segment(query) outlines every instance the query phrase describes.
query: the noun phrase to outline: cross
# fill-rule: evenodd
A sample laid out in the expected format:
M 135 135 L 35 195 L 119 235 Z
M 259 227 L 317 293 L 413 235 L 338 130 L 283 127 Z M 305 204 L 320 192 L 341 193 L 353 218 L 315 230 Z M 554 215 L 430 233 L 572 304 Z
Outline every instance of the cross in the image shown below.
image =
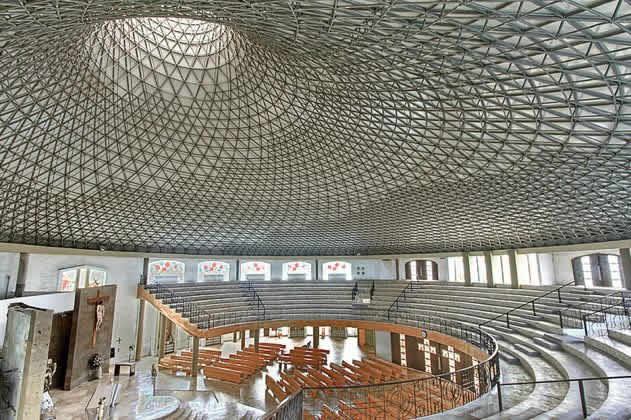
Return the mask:
M 93 331 L 92 340 L 92 348 L 96 348 L 96 338 L 99 325 L 98 324 L 98 314 L 99 306 L 108 301 L 111 296 L 100 296 L 100 288 L 97 292 L 97 297 L 93 298 L 88 298 L 87 300 L 88 304 L 96 304 L 95 311 L 95 323 Z

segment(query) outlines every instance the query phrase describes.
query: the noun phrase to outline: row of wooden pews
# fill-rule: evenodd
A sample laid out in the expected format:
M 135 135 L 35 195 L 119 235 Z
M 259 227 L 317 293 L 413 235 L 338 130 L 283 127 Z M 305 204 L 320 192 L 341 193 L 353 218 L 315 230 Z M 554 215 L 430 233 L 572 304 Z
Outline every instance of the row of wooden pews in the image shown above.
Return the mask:
M 215 350 L 200 349 L 198 362 L 198 366 L 202 371 L 205 377 L 215 379 L 236 383 L 240 383 L 259 371 L 267 365 L 277 359 L 282 352 L 285 346 L 282 344 L 259 343 L 259 353 L 253 347 L 249 347 L 234 354 L 229 355 L 227 358 L 221 357 L 221 351 Z M 172 354 L 165 358 L 162 358 L 159 362 L 159 368 L 169 370 L 174 374 L 181 371 L 190 376 L 192 368 L 192 351 L 183 351 L 179 354 Z
M 310 366 L 313 368 L 319 369 L 327 364 L 329 350 L 316 348 L 304 347 L 295 347 L 287 353 L 280 356 L 280 363 L 286 365 L 290 364 L 300 369 Z
M 364 420 L 373 419 L 384 420 L 394 418 L 412 418 L 430 415 L 455 408 L 475 399 L 475 394 L 441 378 L 431 378 L 426 380 L 393 385 L 390 389 L 385 389 L 373 395 L 369 392 L 363 393 L 355 391 L 351 394 L 361 398 L 351 398 L 337 401 L 337 411 L 324 404 L 318 417 L 309 413 L 311 417 L 305 417 L 319 420 L 338 419 L 345 419 Z
M 186 350 L 178 354 L 173 353 L 159 360 L 158 367 L 162 370 L 169 370 L 172 374 L 176 374 L 178 372 L 183 372 L 187 375 L 190 375 L 192 370 L 192 352 Z M 221 357 L 221 351 L 213 350 L 200 349 L 198 364 L 199 368 L 201 369 L 206 366 L 210 366 Z
M 442 379 L 429 379 L 425 381 L 393 385 L 391 389 L 382 389 L 380 394 L 362 393 L 360 388 L 351 390 L 347 399 L 337 400 L 337 410 L 325 404 L 321 405 L 321 413 L 317 417 L 305 409 L 304 419 L 353 419 L 357 420 L 403 418 L 411 418 L 435 413 L 455 407 L 465 402 L 455 400 L 447 401 L 446 395 L 454 395 L 446 388 L 454 386 L 450 382 Z M 266 376 L 267 391 L 279 402 L 302 388 L 316 388 L 340 386 L 377 384 L 411 379 L 430 378 L 430 374 L 409 369 L 390 362 L 375 358 L 369 358 L 362 360 L 355 360 L 351 363 L 344 361 L 340 364 L 331 363 L 329 367 L 324 366 L 319 370 L 308 366 L 305 372 L 295 371 L 292 376 L 283 371 L 278 381 L 273 380 L 270 376 Z M 333 395 L 332 390 L 322 389 L 318 391 L 308 391 L 307 397 L 317 397 L 318 392 L 322 392 L 325 398 Z M 474 395 L 473 395 L 463 397 L 473 399 Z M 337 390 L 338 394 L 345 391 Z M 441 391 L 443 396 L 441 401 Z

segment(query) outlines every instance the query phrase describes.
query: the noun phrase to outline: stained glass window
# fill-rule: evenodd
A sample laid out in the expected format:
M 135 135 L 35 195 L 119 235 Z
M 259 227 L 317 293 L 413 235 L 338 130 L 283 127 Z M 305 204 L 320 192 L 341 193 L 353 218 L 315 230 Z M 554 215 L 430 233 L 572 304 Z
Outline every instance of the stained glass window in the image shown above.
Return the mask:
M 230 264 L 226 262 L 220 261 L 203 261 L 198 264 L 198 281 L 218 280 L 229 281 Z
M 335 279 L 339 279 L 352 280 L 352 275 L 351 264 L 347 262 L 341 261 L 334 261 L 330 262 L 324 263 L 323 268 L 323 280 Z
M 311 280 L 312 269 L 310 263 L 298 261 L 293 262 L 288 262 L 283 265 L 283 270 L 282 279 L 287 280 L 293 277 L 300 277 L 306 280 Z

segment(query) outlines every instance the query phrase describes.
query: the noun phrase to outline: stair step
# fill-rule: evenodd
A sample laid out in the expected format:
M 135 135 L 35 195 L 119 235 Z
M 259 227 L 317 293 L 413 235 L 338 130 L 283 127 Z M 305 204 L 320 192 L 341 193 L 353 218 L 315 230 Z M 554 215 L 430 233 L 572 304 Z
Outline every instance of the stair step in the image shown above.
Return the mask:
M 521 361 L 516 357 L 506 352 L 501 352 L 500 355 L 500 359 L 501 359 L 505 362 L 512 365 L 520 365 Z
M 585 337 L 585 345 L 596 349 L 629 368 L 631 368 L 631 346 L 619 341 L 611 339 L 607 336 L 602 337 Z
M 625 344 L 629 346 L 631 346 L 631 330 L 609 330 L 609 337 L 615 340 Z
M 549 341 L 543 338 L 536 337 L 534 338 L 533 339 L 534 343 L 542 347 L 546 348 L 550 350 L 559 350 L 561 349 L 561 345 L 559 343 L 555 342 Z
M 512 345 L 515 349 L 529 356 L 535 357 L 540 356 L 540 352 L 536 350 L 522 344 L 516 343 Z
M 509 328 L 508 328 L 501 326 L 493 326 L 494 329 L 504 333 L 510 334 L 514 332 L 514 331 Z
M 546 319 L 542 316 L 538 315 L 520 315 L 521 318 L 523 318 L 535 321 L 542 321 Z

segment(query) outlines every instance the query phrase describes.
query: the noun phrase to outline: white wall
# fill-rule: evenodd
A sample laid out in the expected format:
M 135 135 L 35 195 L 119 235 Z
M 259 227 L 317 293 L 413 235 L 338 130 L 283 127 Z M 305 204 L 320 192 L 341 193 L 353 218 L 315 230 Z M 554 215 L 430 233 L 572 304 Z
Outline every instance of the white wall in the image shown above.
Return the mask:
M 375 331 L 375 349 L 377 357 L 388 361 L 392 361 L 392 355 L 391 334 L 390 332 L 380 331 Z
M 4 343 L 8 307 L 12 304 L 20 302 L 31 306 L 46 309 L 51 309 L 57 312 L 62 312 L 74 310 L 74 306 L 75 292 L 65 292 L 63 293 L 58 293 L 34 296 L 0 300 L 0 343 Z
M 42 254 L 30 254 L 25 274 L 26 278 L 25 290 L 29 292 L 40 291 L 56 291 L 58 284 L 58 269 L 80 265 L 87 265 L 105 268 L 107 272 L 107 284 L 117 284 L 117 294 L 112 341 L 112 347 L 118 349 L 119 345 L 117 341 L 120 336 L 120 351 L 122 355 L 127 355 L 129 345 L 136 346 L 136 332 L 138 312 L 137 285 L 141 276 L 143 262 L 142 258 L 133 257 L 75 256 Z M 44 295 L 42 299 L 48 299 L 48 295 Z
M 551 254 L 554 267 L 555 284 L 562 284 L 570 282 L 574 279 L 572 265 L 572 259 L 581 256 L 596 253 L 619 255 L 619 249 L 607 249 L 605 250 L 584 251 L 578 252 L 565 252 L 553 253 Z

